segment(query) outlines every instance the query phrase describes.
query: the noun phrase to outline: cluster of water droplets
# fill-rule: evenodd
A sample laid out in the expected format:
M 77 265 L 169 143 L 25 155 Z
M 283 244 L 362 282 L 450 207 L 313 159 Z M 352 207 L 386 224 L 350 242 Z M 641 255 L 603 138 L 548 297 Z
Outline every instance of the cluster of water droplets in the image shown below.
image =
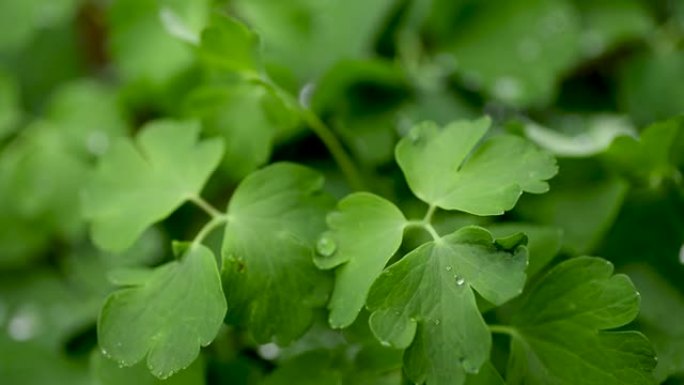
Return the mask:
M 453 278 L 456 280 L 456 284 L 459 286 L 460 286 L 464 285 L 466 281 L 465 280 L 464 278 L 456 274 L 453 274 Z M 450 266 L 446 266 L 445 270 L 448 272 L 452 272 L 453 268 L 453 267 L 449 265 Z

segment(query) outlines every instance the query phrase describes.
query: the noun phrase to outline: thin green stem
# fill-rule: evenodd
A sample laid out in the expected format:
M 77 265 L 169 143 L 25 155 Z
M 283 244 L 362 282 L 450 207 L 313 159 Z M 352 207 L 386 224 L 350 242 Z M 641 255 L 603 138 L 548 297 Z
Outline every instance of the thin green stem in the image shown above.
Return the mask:
M 434 205 L 430 205 L 423 219 L 424 222 L 427 223 L 431 223 L 432 219 L 437 207 Z
M 411 220 L 407 221 L 405 227 L 408 228 L 414 227 L 421 228 L 429 233 L 435 241 L 441 241 L 441 236 L 437 232 L 435 228 L 429 223 L 422 220 Z
M 517 330 L 513 327 L 505 325 L 488 325 L 490 332 L 497 334 L 505 334 L 510 336 L 514 338 L 519 338 L 519 334 Z
M 208 202 L 199 196 L 190 196 L 188 199 L 208 214 L 210 217 L 215 218 L 225 216 L 225 215 Z
M 314 112 L 307 108 L 301 106 L 300 110 L 302 117 L 310 128 L 319 138 L 324 144 L 341 170 L 353 190 L 365 190 L 365 184 L 362 176 L 359 170 L 334 133 Z
M 220 214 L 219 216 L 215 216 L 207 223 L 206 223 L 195 237 L 192 242 L 193 246 L 201 244 L 206 237 L 214 230 L 219 227 L 227 223 L 228 219 L 227 215 Z

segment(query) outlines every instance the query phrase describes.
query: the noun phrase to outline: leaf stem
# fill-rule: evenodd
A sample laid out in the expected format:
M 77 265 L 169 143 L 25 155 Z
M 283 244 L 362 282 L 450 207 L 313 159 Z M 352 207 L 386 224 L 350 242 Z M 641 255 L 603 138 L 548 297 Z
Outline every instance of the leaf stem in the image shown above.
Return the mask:
M 225 215 L 208 202 L 199 196 L 195 195 L 187 197 L 188 199 L 204 211 L 211 217 L 214 218 L 226 216 Z
M 221 214 L 217 216 L 213 216 L 211 220 L 203 226 L 193 240 L 192 242 L 192 246 L 201 244 L 206 237 L 214 230 L 218 227 L 227 223 L 228 219 L 227 215 Z
M 488 325 L 490 332 L 494 333 L 495 334 L 505 334 L 510 336 L 514 338 L 519 338 L 519 334 L 517 330 L 513 327 L 505 325 L 498 325 L 494 324 L 496 325 Z
M 440 241 L 441 237 L 431 223 L 427 222 L 424 220 L 411 220 L 407 221 L 405 227 L 409 228 L 412 227 L 418 227 L 423 229 L 429 233 L 435 241 Z
M 429 224 L 432 220 L 432 218 L 435 212 L 437 207 L 434 205 L 430 205 L 423 219 L 424 222 Z
M 300 111 L 302 117 L 311 130 L 315 133 L 324 144 L 341 170 L 353 190 L 365 190 L 365 183 L 359 170 L 352 160 L 350 156 L 345 150 L 341 143 L 331 129 L 312 111 L 305 107 L 301 106 Z

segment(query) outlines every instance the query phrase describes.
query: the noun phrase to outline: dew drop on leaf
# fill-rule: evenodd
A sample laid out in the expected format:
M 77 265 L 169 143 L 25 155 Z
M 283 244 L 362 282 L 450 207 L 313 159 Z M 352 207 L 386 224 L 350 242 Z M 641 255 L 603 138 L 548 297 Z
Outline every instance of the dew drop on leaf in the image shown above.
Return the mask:
M 447 266 L 446 269 L 446 271 L 452 271 L 453 267 L 452 269 L 452 266 Z
M 336 252 L 337 248 L 337 244 L 333 239 L 328 236 L 322 236 L 317 242 L 316 246 L 316 250 L 318 254 L 324 257 L 331 257 Z
M 463 368 L 467 373 L 472 374 L 476 374 L 479 372 L 480 368 L 472 362 L 466 358 L 461 358 L 460 362 Z
M 380 344 L 385 347 L 391 347 L 391 344 L 387 341 L 383 341 L 385 340 L 381 341 L 380 340 Z
M 465 283 L 465 279 L 462 277 L 458 276 L 454 276 L 456 280 L 456 284 L 460 286 L 464 284 Z
M 436 319 L 438 320 L 434 320 L 433 322 L 435 326 L 438 326 L 440 324 L 440 320 Z

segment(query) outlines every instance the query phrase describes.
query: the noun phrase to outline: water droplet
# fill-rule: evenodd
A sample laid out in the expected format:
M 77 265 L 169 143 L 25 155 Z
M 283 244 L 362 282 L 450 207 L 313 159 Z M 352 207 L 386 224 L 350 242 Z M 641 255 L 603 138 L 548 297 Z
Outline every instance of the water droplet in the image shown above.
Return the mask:
M 463 368 L 467 373 L 472 374 L 476 374 L 480 371 L 480 367 L 471 361 L 466 358 L 461 358 L 460 362 Z
M 25 341 L 34 337 L 41 330 L 41 325 L 38 312 L 35 306 L 31 305 L 25 305 L 18 309 L 10 319 L 7 328 L 8 333 L 10 337 L 17 341 Z
M 440 320 L 438 319 L 436 320 L 433 321 L 433 322 L 435 326 L 438 326 L 440 324 Z
M 541 48 L 539 43 L 533 39 L 527 38 L 520 41 L 517 48 L 518 54 L 523 61 L 532 62 L 538 59 L 541 52 Z
M 387 341 L 380 341 L 380 344 L 385 347 L 391 347 L 391 344 Z
M 503 77 L 496 80 L 494 84 L 493 92 L 496 97 L 501 100 L 505 102 L 516 102 L 522 97 L 523 93 L 523 86 L 519 80 L 515 78 L 511 77 Z
M 465 279 L 464 278 L 459 276 L 455 276 L 456 282 L 457 285 L 461 286 L 465 283 Z
M 301 105 L 305 107 L 310 107 L 312 97 L 315 91 L 315 84 L 312 82 L 308 82 L 301 88 L 298 96 L 298 100 Z
M 270 343 L 258 346 L 257 350 L 259 355 L 263 358 L 267 360 L 273 360 L 277 359 L 280 355 L 281 351 L 280 347 L 274 343 Z
M 331 257 L 335 253 L 337 249 L 337 245 L 335 241 L 330 237 L 325 235 L 318 239 L 316 246 L 316 250 L 318 254 L 324 257 Z
M 453 269 L 452 266 L 446 266 L 446 271 L 451 271 Z

